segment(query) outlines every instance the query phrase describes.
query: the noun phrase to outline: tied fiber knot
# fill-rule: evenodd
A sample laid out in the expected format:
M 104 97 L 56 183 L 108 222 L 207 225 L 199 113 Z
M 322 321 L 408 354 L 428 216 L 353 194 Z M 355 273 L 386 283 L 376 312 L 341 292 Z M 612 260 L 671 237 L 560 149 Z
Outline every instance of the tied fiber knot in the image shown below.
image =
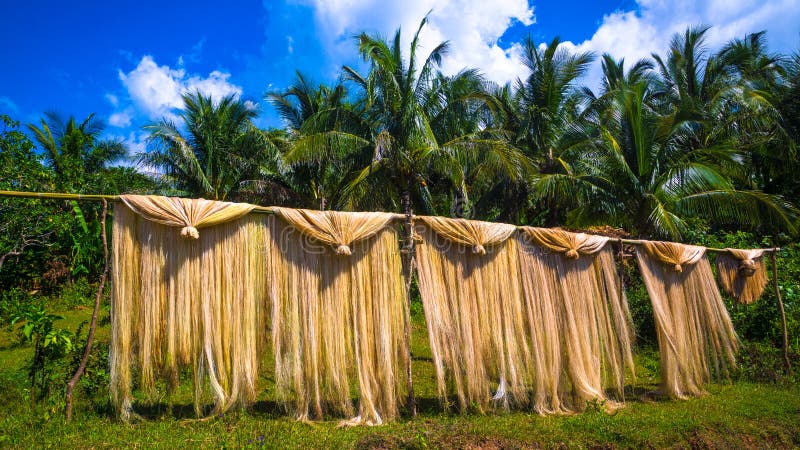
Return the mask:
M 681 264 L 675 264 L 674 266 L 674 270 L 680 273 L 681 271 L 682 273 L 682 268 Z
M 570 259 L 576 260 L 579 258 L 579 254 L 577 250 L 573 248 L 573 249 L 568 250 L 565 254 L 566 257 Z
M 344 244 L 340 244 L 335 250 L 335 253 L 339 255 L 350 255 L 352 254 L 351 250 L 349 246 Z
M 749 277 L 754 275 L 756 271 L 756 265 L 754 259 L 746 259 L 741 261 L 738 269 L 739 273 L 744 276 Z
M 474 246 L 473 246 L 472 250 L 474 254 L 485 255 L 486 253 L 486 251 L 483 245 L 482 244 L 478 244 Z
M 187 238 L 197 239 L 199 238 L 199 234 L 198 229 L 192 226 L 186 226 L 181 229 L 181 236 Z

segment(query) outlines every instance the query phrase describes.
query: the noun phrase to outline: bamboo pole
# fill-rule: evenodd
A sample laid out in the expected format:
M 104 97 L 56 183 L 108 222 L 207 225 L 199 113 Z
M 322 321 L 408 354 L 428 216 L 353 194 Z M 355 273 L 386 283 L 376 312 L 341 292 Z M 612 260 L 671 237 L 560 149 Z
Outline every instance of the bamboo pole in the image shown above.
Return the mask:
M 90 194 L 53 193 L 45 193 L 16 191 L 0 190 L 0 197 L 17 198 L 30 198 L 46 200 L 65 200 L 88 201 L 111 201 L 116 202 L 121 201 L 120 196 L 116 195 Z M 274 211 L 269 207 L 260 206 L 256 205 L 253 212 L 257 213 L 274 214 Z
M 773 283 L 778 304 L 782 323 L 783 341 L 782 346 L 784 363 L 787 373 L 791 373 L 791 364 L 789 358 L 788 350 L 789 344 L 787 324 L 784 306 L 780 292 L 778 281 L 778 270 L 776 254 L 778 249 L 776 247 L 771 253 L 771 257 L 773 269 Z
M 620 239 L 621 243 L 632 245 L 642 245 L 646 242 L 652 242 L 648 240 L 636 239 Z M 705 247 L 707 251 L 712 252 L 728 252 L 728 249 L 724 248 Z M 780 250 L 780 247 L 773 248 L 769 248 L 763 249 L 766 253 L 772 252 L 776 252 Z
M 120 201 L 120 197 L 115 195 L 81 194 L 51 193 L 43 193 L 15 191 L 0 190 L 0 197 L 31 198 L 95 201 L 99 200 Z M 413 220 L 413 213 L 409 216 L 403 214 L 391 213 L 393 220 L 409 222 Z M 275 214 L 271 207 L 259 206 L 255 206 L 253 212 L 258 213 Z M 632 245 L 640 245 L 649 241 L 638 239 L 620 239 L 621 243 Z M 726 252 L 729 250 L 719 248 L 705 247 L 708 252 Z M 766 252 L 778 252 L 780 247 L 763 249 Z M 413 250 L 413 243 L 412 241 L 411 247 Z M 411 239 L 413 241 L 413 234 Z
M 50 199 L 59 200 L 72 200 L 95 201 L 103 200 L 112 201 L 119 201 L 119 197 L 115 195 L 85 194 L 55 193 L 46 193 L 32 192 L 16 191 L 0 190 L 0 197 L 25 198 Z

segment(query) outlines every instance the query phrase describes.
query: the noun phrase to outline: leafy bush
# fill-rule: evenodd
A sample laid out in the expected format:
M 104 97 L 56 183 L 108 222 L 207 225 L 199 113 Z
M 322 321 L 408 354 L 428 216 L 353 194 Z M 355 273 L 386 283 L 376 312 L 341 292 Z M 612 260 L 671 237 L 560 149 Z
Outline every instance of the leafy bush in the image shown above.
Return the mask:
M 22 289 L 17 287 L 6 290 L 0 290 L 0 323 L 7 324 L 12 318 L 16 316 L 22 311 L 28 308 L 34 297 Z
M 732 374 L 732 378 L 738 380 L 744 380 L 758 382 L 766 382 L 770 383 L 784 381 L 796 381 L 797 375 L 787 378 L 782 349 L 770 344 L 755 342 L 747 342 L 742 344 L 740 350 L 737 355 L 737 367 Z M 790 361 L 795 368 L 800 361 L 800 356 L 795 352 L 790 352 Z
M 31 343 L 35 349 L 28 366 L 28 376 L 30 384 L 30 391 L 31 403 L 49 396 L 51 384 L 64 378 L 60 375 L 61 371 L 54 370 L 59 366 L 59 362 L 74 349 L 75 335 L 66 329 L 55 328 L 54 323 L 63 317 L 47 313 L 44 307 L 38 304 L 29 304 L 27 308 L 22 308 L 11 320 L 11 326 L 16 327 L 22 341 Z
M 79 306 L 91 306 L 93 305 L 97 287 L 89 282 L 84 276 L 71 283 L 66 283 L 62 285 L 60 291 L 49 299 L 48 304 L 51 308 L 62 309 L 72 309 Z

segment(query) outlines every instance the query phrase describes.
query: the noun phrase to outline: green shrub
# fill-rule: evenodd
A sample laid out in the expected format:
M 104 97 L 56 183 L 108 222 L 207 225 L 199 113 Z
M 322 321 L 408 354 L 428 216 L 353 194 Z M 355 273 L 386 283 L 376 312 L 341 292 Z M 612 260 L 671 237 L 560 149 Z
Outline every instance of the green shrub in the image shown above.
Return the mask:
M 90 284 L 86 278 L 77 278 L 74 282 L 68 283 L 64 283 L 61 287 L 60 292 L 51 296 L 48 302 L 48 307 L 59 309 L 73 309 L 80 306 L 93 306 L 97 288 L 94 284 Z
M 796 381 L 796 375 L 787 378 L 782 349 L 770 344 L 755 342 L 744 342 L 737 355 L 737 366 L 732 373 L 732 378 L 738 380 L 772 383 L 784 381 Z M 790 361 L 795 368 L 800 362 L 800 356 L 795 352 L 790 352 Z
M 26 308 L 21 309 L 11 320 L 11 325 L 16 328 L 22 341 L 29 343 L 33 346 L 33 352 L 27 368 L 30 390 L 30 396 L 32 405 L 38 400 L 48 398 L 52 384 L 63 382 L 65 369 L 63 359 L 73 351 L 76 335 L 68 330 L 54 327 L 55 322 L 64 318 L 60 316 L 48 313 L 42 305 L 36 304 L 31 304 Z
M 0 290 L 0 323 L 7 324 L 11 319 L 19 314 L 22 310 L 26 308 L 34 301 L 34 297 L 22 289 L 17 287 L 6 290 Z

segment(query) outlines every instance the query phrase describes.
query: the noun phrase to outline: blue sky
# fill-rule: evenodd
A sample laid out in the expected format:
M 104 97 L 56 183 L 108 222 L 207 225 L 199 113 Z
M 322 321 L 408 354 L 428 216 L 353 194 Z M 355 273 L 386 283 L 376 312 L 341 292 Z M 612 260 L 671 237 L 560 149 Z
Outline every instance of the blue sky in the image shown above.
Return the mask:
M 635 60 L 664 50 L 672 33 L 701 22 L 713 27 L 708 35 L 709 48 L 719 47 L 726 40 L 766 28 L 772 50 L 789 52 L 800 48 L 800 0 L 717 0 L 702 2 L 683 0 L 544 1 L 508 0 L 315 0 L 210 2 L 177 0 L 173 1 L 103 2 L 26 1 L 6 4 L 0 19 L 0 114 L 6 113 L 24 123 L 38 121 L 44 111 L 54 110 L 81 118 L 93 112 L 108 122 L 107 136 L 127 140 L 133 152 L 143 150 L 144 135 L 140 126 L 163 117 L 174 117 L 179 112 L 181 91 L 199 89 L 213 96 L 236 94 L 260 109 L 260 126 L 281 126 L 280 120 L 262 98 L 265 92 L 288 86 L 298 69 L 318 82 L 332 82 L 342 64 L 359 65 L 352 36 L 361 30 L 389 35 L 399 26 L 409 35 L 426 12 L 431 11 L 430 24 L 422 34 L 422 45 L 428 48 L 443 40 L 451 41 L 452 52 L 444 63 L 443 71 L 452 72 L 467 66 L 480 68 L 488 78 L 503 83 L 523 74 L 516 57 L 521 39 L 529 35 L 541 43 L 559 35 L 570 47 Z M 591 85 L 598 80 L 599 63 L 584 80 Z

